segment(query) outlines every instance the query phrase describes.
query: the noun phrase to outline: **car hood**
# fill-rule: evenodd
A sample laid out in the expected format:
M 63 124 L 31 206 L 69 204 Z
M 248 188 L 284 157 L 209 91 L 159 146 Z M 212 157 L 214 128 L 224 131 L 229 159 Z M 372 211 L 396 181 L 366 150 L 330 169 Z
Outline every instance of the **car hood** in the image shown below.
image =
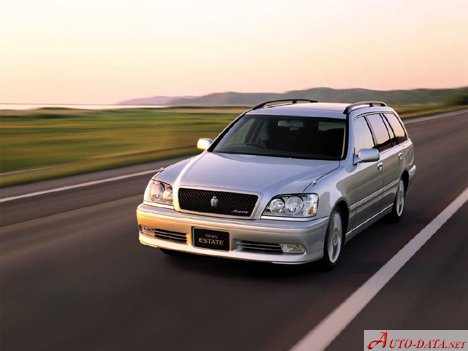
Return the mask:
M 312 183 L 319 178 L 339 167 L 339 161 L 311 160 L 236 154 L 227 154 L 207 152 L 191 159 L 172 170 L 166 175 L 178 173 L 176 179 L 165 179 L 177 188 L 186 187 L 257 193 L 301 193 Z

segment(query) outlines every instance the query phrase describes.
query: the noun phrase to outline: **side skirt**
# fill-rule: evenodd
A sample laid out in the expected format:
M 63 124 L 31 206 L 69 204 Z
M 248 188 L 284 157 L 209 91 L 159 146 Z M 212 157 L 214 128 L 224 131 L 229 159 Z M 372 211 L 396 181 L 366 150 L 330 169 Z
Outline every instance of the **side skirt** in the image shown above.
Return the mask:
M 345 243 L 352 239 L 355 236 L 376 222 L 381 218 L 390 213 L 392 208 L 393 204 L 391 204 L 383 209 L 379 212 L 366 220 L 346 233 L 345 238 Z

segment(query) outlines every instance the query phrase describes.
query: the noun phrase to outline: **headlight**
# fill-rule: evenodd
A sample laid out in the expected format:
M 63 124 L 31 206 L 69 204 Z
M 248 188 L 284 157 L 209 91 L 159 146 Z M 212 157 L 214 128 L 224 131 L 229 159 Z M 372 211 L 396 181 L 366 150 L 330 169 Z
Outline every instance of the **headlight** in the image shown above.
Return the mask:
M 173 191 L 172 186 L 166 183 L 161 182 L 153 180 L 151 180 L 148 185 L 145 191 L 144 197 L 144 201 L 154 203 L 169 205 L 173 205 Z
M 297 194 L 295 195 L 280 195 L 273 198 L 267 206 L 263 214 L 267 216 L 290 217 L 297 217 L 301 218 L 308 217 L 312 217 L 317 214 L 318 200 L 318 194 Z
M 302 209 L 304 205 L 303 201 L 300 197 L 296 196 L 292 196 L 288 198 L 287 199 L 285 203 L 285 213 L 293 215 L 297 215 Z

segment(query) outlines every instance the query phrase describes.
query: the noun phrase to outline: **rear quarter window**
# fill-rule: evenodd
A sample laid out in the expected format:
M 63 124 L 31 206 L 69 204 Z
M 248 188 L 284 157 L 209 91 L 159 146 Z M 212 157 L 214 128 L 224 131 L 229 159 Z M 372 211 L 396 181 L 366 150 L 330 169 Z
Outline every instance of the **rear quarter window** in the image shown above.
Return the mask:
M 401 143 L 407 140 L 407 136 L 399 118 L 394 115 L 393 113 L 385 113 L 384 115 L 393 130 L 395 134 L 395 140 L 399 143 Z

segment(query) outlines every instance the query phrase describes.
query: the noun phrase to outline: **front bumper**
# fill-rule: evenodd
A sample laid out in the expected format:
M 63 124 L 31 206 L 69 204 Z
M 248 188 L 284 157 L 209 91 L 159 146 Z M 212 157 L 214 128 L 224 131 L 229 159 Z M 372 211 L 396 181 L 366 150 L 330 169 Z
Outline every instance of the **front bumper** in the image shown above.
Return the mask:
M 328 224 L 328 217 L 305 221 L 269 220 L 271 219 L 243 220 L 190 214 L 178 212 L 171 209 L 140 204 L 137 209 L 137 219 L 140 230 L 139 235 L 140 243 L 150 246 L 197 254 L 236 259 L 288 264 L 299 264 L 314 261 L 323 257 L 323 250 L 324 240 Z M 224 251 L 195 247 L 193 243 L 192 228 L 199 228 L 229 232 L 230 242 L 230 251 Z M 271 244 L 301 244 L 305 249 L 305 253 L 273 253 L 266 251 L 245 250 L 242 243 L 246 241 Z M 185 234 L 186 242 L 176 242 L 159 238 L 142 232 L 142 226 L 178 233 Z

